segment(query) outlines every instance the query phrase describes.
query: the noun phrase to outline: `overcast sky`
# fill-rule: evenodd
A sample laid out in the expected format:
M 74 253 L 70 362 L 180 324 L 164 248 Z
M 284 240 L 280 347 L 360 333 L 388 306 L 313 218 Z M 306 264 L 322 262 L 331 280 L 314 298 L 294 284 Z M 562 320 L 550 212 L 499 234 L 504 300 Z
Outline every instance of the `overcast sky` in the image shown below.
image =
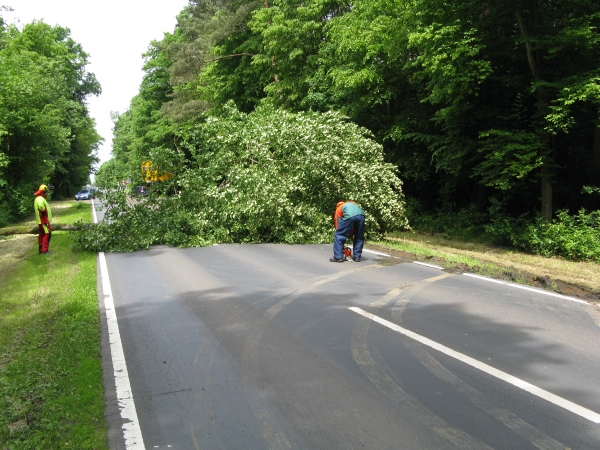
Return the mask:
M 0 0 L 0 4 L 12 7 L 14 12 L 2 12 L 2 16 L 7 23 L 16 23 L 20 28 L 34 20 L 42 20 L 51 25 L 59 25 L 70 29 L 72 38 L 83 46 L 84 51 L 90 55 L 87 70 L 95 74 L 102 87 L 102 94 L 98 97 L 88 97 L 90 115 L 96 120 L 96 130 L 106 140 L 98 152 L 102 163 L 109 159 L 112 140 L 112 122 L 110 118 L 110 111 L 125 112 L 132 97 L 137 94 L 142 78 L 143 55 L 152 40 L 162 39 L 164 32 L 173 32 L 176 22 L 176 16 L 188 4 L 188 0 Z

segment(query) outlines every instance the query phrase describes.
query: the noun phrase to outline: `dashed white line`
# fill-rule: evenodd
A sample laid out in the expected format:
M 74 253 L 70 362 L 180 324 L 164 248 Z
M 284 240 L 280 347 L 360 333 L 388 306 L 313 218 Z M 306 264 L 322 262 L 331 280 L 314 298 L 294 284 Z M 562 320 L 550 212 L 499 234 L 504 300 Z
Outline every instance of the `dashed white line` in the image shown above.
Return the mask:
M 100 252 L 98 256 L 100 264 L 100 271 L 104 300 L 112 361 L 115 381 L 116 391 L 121 417 L 123 421 L 122 427 L 126 450 L 144 450 L 145 448 L 129 380 L 126 362 L 119 331 L 117 318 L 107 266 L 104 252 Z M 97 218 L 93 199 L 92 200 L 93 222 L 97 224 Z
M 519 284 L 507 282 L 469 273 L 463 273 L 463 275 L 495 283 L 509 286 L 542 294 L 575 302 L 590 305 L 589 302 L 572 297 L 543 290 Z M 412 261 L 416 264 L 441 270 L 445 269 L 442 267 L 418 261 Z M 369 252 L 383 256 L 390 257 L 391 255 L 364 249 L 363 252 Z
M 364 249 L 363 248 L 363 252 L 367 252 L 383 256 L 390 257 L 390 255 L 388 254 L 383 253 L 370 250 Z
M 433 268 L 443 270 L 443 267 L 441 267 L 430 264 L 417 261 L 413 261 L 414 264 L 416 264 Z
M 356 307 L 350 307 L 349 309 L 361 315 L 419 342 L 482 371 L 550 402 L 582 417 L 595 423 L 600 423 L 600 414 L 583 407 L 520 379 L 451 349 L 445 346 L 395 324 Z
M 534 292 L 545 295 L 563 299 L 575 302 L 589 305 L 590 303 L 579 299 L 552 292 L 534 288 L 518 284 L 506 282 L 501 280 L 497 280 L 482 276 L 468 273 L 463 273 L 463 275 L 487 281 L 505 285 L 517 288 Z

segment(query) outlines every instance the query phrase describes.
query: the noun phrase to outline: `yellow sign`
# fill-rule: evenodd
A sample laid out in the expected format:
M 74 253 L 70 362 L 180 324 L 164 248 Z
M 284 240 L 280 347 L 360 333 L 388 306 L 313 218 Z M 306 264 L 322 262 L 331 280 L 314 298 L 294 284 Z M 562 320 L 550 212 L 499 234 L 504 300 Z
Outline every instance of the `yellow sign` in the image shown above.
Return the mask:
M 158 166 L 154 166 L 151 161 L 146 161 L 141 164 L 142 175 L 142 179 L 147 182 L 164 181 L 172 177 L 170 173 L 165 172 L 159 175 L 159 170 Z

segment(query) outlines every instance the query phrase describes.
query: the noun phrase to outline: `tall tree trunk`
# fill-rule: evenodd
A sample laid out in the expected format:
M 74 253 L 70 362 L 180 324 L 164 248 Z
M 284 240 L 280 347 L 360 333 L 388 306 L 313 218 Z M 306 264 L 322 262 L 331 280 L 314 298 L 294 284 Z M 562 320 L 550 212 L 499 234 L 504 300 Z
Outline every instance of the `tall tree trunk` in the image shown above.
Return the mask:
M 550 168 L 548 163 L 543 163 L 541 167 L 541 214 L 544 221 L 549 222 L 552 220 L 553 212 L 553 204 L 552 206 L 553 198 L 553 186 L 551 180 Z
M 478 186 L 477 193 L 477 210 L 482 213 L 486 211 L 487 207 L 488 195 L 488 188 L 487 186 L 483 184 L 479 184 Z
M 553 173 L 553 166 L 552 149 L 550 135 L 546 132 L 541 132 L 540 139 L 543 145 L 541 152 L 542 161 L 541 172 L 541 213 L 543 220 L 550 222 L 553 214 L 553 187 L 552 183 Z M 513 6 L 516 17 L 525 45 L 526 53 L 528 62 L 534 81 L 538 82 L 542 81 L 542 75 L 540 66 L 542 62 L 542 56 L 539 50 L 534 49 L 519 5 L 519 0 L 513 0 Z M 536 90 L 537 109 L 540 120 L 547 115 L 548 111 L 549 103 L 544 87 L 538 86 Z M 530 0 L 532 21 L 534 34 L 538 35 L 541 18 L 537 0 Z
M 593 136 L 592 155 L 592 160 L 594 168 L 598 171 L 600 171 L 600 106 L 597 109 L 597 118 L 596 122 Z
M 541 174 L 541 213 L 542 219 L 546 222 L 551 222 L 553 214 L 553 179 L 554 171 L 553 163 L 554 161 L 552 140 L 550 134 L 544 131 L 541 134 L 540 138 L 543 144 L 541 152 L 542 159 Z M 537 88 L 537 107 L 540 118 L 544 117 L 548 112 L 549 106 L 546 94 L 543 88 Z
M 272 56 L 271 59 L 272 66 L 274 69 L 275 65 L 276 65 L 274 56 Z M 269 5 L 268 0 L 264 0 L 264 6 L 265 8 L 269 8 Z M 279 81 L 278 76 L 275 72 L 274 77 L 274 81 L 277 82 Z M 271 21 L 267 24 L 271 25 Z

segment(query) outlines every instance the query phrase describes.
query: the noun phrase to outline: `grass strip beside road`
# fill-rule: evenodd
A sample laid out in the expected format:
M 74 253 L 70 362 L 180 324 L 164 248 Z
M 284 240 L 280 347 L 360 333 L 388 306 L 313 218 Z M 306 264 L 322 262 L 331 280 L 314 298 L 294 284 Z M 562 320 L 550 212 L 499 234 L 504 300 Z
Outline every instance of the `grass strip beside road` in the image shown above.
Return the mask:
M 70 232 L 53 232 L 51 243 L 52 255 L 38 256 L 37 237 L 30 235 L 19 235 L 0 240 L 0 449 L 59 448 L 108 449 L 106 423 L 103 415 L 104 401 L 100 347 L 100 325 L 96 285 L 96 254 L 72 251 Z M 91 221 L 91 208 L 89 204 L 69 202 L 69 206 L 51 204 L 56 223 L 72 223 L 79 219 Z

